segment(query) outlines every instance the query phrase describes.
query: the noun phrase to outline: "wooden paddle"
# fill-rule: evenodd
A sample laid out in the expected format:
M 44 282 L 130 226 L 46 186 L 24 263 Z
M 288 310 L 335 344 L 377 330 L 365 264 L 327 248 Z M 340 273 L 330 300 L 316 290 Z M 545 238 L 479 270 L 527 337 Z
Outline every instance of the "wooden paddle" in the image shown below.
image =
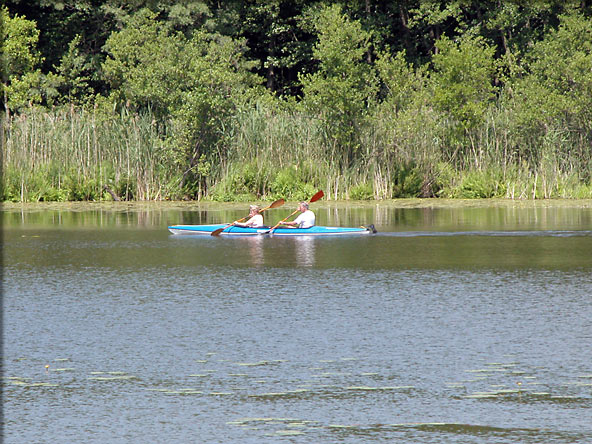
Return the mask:
M 269 230 L 267 232 L 259 233 L 261 234 L 265 234 L 272 233 L 277 227 L 285 222 L 294 215 L 299 212 L 299 208 L 292 213 L 288 216 L 280 221 L 274 226 Z M 309 204 L 317 201 L 324 197 L 324 192 L 320 189 L 318 192 L 313 195 L 309 201 Z
M 246 216 L 232 223 L 228 224 L 224 227 L 217 229 L 211 233 L 211 236 L 218 236 L 227 228 L 235 223 L 237 223 L 243 221 L 249 217 L 250 216 Z M 284 205 L 285 201 L 284 199 L 279 199 L 275 201 L 270 205 L 260 210 L 259 213 L 272 208 L 276 208 L 281 206 Z

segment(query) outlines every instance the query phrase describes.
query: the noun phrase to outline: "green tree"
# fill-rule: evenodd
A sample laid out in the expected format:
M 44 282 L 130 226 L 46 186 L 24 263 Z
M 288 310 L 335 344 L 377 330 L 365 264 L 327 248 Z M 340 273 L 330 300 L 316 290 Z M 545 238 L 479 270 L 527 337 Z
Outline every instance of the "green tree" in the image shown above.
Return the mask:
M 108 94 L 100 68 L 107 55 L 103 48 L 111 33 L 122 30 L 132 21 L 135 14 L 143 8 L 148 8 L 155 13 L 159 21 L 166 23 L 173 29 L 188 35 L 196 28 L 205 27 L 212 30 L 211 13 L 208 4 L 213 2 L 205 0 L 190 0 L 179 2 L 172 0 L 33 0 L 6 0 L 5 3 L 12 15 L 19 15 L 35 22 L 42 38 L 38 44 L 38 50 L 42 57 L 39 67 L 44 75 L 57 70 L 61 78 L 53 80 L 59 84 L 59 93 L 65 95 L 58 101 L 63 102 L 73 98 L 76 102 L 87 103 L 95 93 Z M 84 86 L 74 79 L 80 76 L 84 77 Z M 76 40 L 75 48 L 71 45 Z
M 39 67 L 43 59 L 37 48 L 39 37 L 39 31 L 34 22 L 17 15 L 11 17 L 6 8 L 0 8 L 0 14 L 3 25 L 1 29 L 3 46 L 2 51 L 2 94 L 5 112 L 17 111 L 33 104 L 44 104 L 49 105 L 53 104 L 58 94 L 58 79 L 53 73 L 43 74 Z
M 318 36 L 318 41 L 313 50 L 314 57 L 318 62 L 318 69 L 315 73 L 301 75 L 300 80 L 303 86 L 303 95 L 302 104 L 305 110 L 320 117 L 325 123 L 327 131 L 334 143 L 343 151 L 345 164 L 349 165 L 354 158 L 359 145 L 357 135 L 370 107 L 374 105 L 377 89 L 374 70 L 364 60 L 370 45 L 370 34 L 362 29 L 360 23 L 349 19 L 342 11 L 340 6 L 334 5 L 322 9 L 316 19 L 315 26 Z
M 548 33 L 543 40 L 534 45 L 532 51 L 527 54 L 527 69 L 531 75 L 523 83 L 526 102 L 530 104 L 533 111 L 548 123 L 557 118 L 567 119 L 570 123 L 588 131 L 592 129 L 592 19 L 584 17 L 577 13 L 561 16 L 561 23 L 558 29 Z
M 42 59 L 37 49 L 39 38 L 39 31 L 37 28 L 36 23 L 21 16 L 16 15 L 11 17 L 7 8 L 3 6 L 0 10 L 3 25 L 2 29 L 3 55 L 3 69 L 6 73 L 8 77 L 18 76 L 34 70 L 41 63 Z
M 541 40 L 547 32 L 558 24 L 558 16 L 565 11 L 571 2 L 566 2 L 562 0 L 540 0 L 528 2 L 515 1 L 489 0 L 487 6 L 481 13 L 480 31 L 481 35 L 487 36 L 499 42 L 500 52 L 507 53 L 511 51 L 517 54 L 523 53 L 535 42 Z
M 452 128 L 457 130 L 457 134 L 453 134 L 451 139 L 454 151 L 451 156 L 451 160 L 456 161 L 456 153 L 464 154 L 465 145 L 464 138 L 467 137 L 470 143 L 470 147 L 474 153 L 476 149 L 473 131 L 484 122 L 486 111 L 491 104 L 494 97 L 494 81 L 496 70 L 496 65 L 493 57 L 495 49 L 487 44 L 481 37 L 472 37 L 467 35 L 457 43 L 446 37 L 440 38 L 436 44 L 438 51 L 434 56 L 432 61 L 433 67 L 431 78 L 433 93 L 433 101 L 439 111 L 443 113 L 446 119 L 451 119 Z
M 592 152 L 589 147 L 592 142 L 592 39 L 592 19 L 574 11 L 560 17 L 561 23 L 557 30 L 551 31 L 526 54 L 525 73 L 508 82 L 505 104 L 515 110 L 515 132 L 523 142 L 522 146 L 542 145 L 544 138 L 554 138 L 558 131 L 563 134 L 564 143 L 554 143 L 553 150 L 563 150 L 563 158 L 578 157 L 583 164 L 590 164 Z M 523 147 L 519 147 L 522 156 L 536 163 L 541 155 L 540 150 L 525 151 Z
M 393 56 L 388 52 L 380 52 L 376 61 L 376 65 L 383 91 L 381 95 L 382 99 L 381 107 L 390 109 L 397 113 L 410 107 L 412 103 L 420 101 L 426 103 L 429 97 L 426 95 L 427 89 L 427 67 L 426 65 L 415 68 L 406 61 L 406 51 L 401 51 Z
M 126 103 L 136 110 L 150 108 L 157 116 L 161 117 L 169 114 L 171 110 L 180 107 L 183 91 L 187 88 L 186 75 L 190 61 L 183 52 L 186 40 L 182 34 L 173 31 L 165 24 L 156 20 L 157 15 L 146 8 L 135 15 L 126 28 L 121 31 L 111 34 L 104 47 L 108 55 L 102 66 L 104 76 L 111 90 L 111 95 L 116 103 Z
M 28 99 L 36 101 L 37 97 L 27 95 L 25 91 L 28 85 L 34 81 L 33 77 L 40 74 L 37 69 L 42 59 L 37 49 L 39 37 L 39 32 L 34 22 L 17 15 L 11 17 L 7 8 L 3 6 L 0 10 L 0 18 L 2 25 L 0 39 L 2 46 L 1 62 L 2 70 L 2 93 L 5 110 L 8 114 L 10 108 L 25 104 Z M 20 98 L 22 92 L 24 97 Z
M 255 67 L 256 72 L 265 78 L 267 89 L 279 96 L 297 95 L 300 90 L 296 74 L 310 65 L 313 35 L 310 29 L 301 27 L 303 10 L 309 2 L 304 0 L 229 0 L 224 2 L 217 2 L 216 7 L 212 6 L 216 19 L 216 30 L 222 34 L 238 39 L 245 39 L 248 48 L 247 57 L 260 61 Z
M 230 124 L 229 119 L 238 108 L 246 105 L 262 94 L 262 87 L 257 88 L 262 80 L 249 72 L 253 65 L 243 57 L 245 49 L 243 42 L 197 30 L 188 38 L 165 23 L 157 21 L 155 14 L 147 10 L 141 10 L 125 29 L 112 35 L 106 45 L 109 56 L 103 66 L 106 78 L 112 89 L 111 99 L 118 104 L 125 104 L 135 110 L 150 109 L 161 119 L 171 120 L 174 131 L 172 157 L 183 171 L 181 186 L 198 186 L 202 191 L 206 185 L 204 173 L 208 171 L 211 164 L 219 165 L 225 158 L 222 130 Z
M 72 40 L 68 46 L 68 50 L 61 59 L 60 65 L 56 68 L 59 78 L 60 102 L 70 104 L 80 105 L 86 103 L 91 99 L 93 92 L 91 85 L 93 65 L 86 56 L 80 49 L 81 40 L 81 36 L 79 35 Z
M 482 122 L 485 111 L 494 95 L 494 88 L 493 84 L 496 68 L 493 56 L 495 49 L 487 44 L 481 37 L 472 38 L 468 36 L 457 42 L 453 41 L 446 37 L 440 38 L 436 44 L 439 52 L 432 58 L 433 68 L 432 78 L 434 90 L 434 101 L 441 111 L 449 114 L 460 123 L 463 128 L 469 130 Z

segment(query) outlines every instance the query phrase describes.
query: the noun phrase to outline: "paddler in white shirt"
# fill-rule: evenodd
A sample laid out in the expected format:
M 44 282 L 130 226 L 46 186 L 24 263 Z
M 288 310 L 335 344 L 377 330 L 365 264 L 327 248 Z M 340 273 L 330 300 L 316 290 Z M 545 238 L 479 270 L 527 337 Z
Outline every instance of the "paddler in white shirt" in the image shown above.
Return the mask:
M 260 213 L 261 209 L 258 205 L 250 205 L 249 210 L 249 214 L 250 218 L 244 223 L 238 223 L 236 222 L 232 224 L 233 226 L 244 227 L 258 228 L 264 226 L 264 222 L 263 215 Z
M 300 228 L 309 228 L 315 225 L 316 219 L 315 213 L 309 209 L 309 204 L 305 201 L 299 203 L 298 210 L 302 213 L 293 221 L 285 222 L 281 225 L 294 226 Z

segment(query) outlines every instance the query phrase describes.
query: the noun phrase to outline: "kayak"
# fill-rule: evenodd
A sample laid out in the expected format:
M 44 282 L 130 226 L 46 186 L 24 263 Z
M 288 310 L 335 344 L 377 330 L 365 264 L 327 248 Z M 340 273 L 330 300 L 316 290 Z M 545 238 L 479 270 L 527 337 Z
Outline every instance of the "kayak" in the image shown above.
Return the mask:
M 356 228 L 340 227 L 316 226 L 308 228 L 286 228 L 288 227 L 277 228 L 270 233 L 271 227 L 252 228 L 233 226 L 229 226 L 226 224 L 215 224 L 211 225 L 175 225 L 167 227 L 172 234 L 191 235 L 210 235 L 214 231 L 221 228 L 226 228 L 219 234 L 224 235 L 235 235 L 239 236 L 254 235 L 295 236 L 315 236 L 338 235 L 354 235 L 376 233 L 374 226 Z
M 246 227 L 228 226 L 225 224 L 216 224 L 212 225 L 175 225 L 167 227 L 172 234 L 193 235 L 210 235 L 215 230 L 226 227 L 220 234 L 223 235 L 236 235 L 240 236 L 251 235 L 265 235 L 269 234 L 275 236 L 309 236 L 332 235 L 350 235 L 367 234 L 375 232 L 372 227 L 363 227 L 357 228 L 339 227 L 315 226 L 308 228 L 277 228 L 270 233 L 271 227 L 250 228 Z

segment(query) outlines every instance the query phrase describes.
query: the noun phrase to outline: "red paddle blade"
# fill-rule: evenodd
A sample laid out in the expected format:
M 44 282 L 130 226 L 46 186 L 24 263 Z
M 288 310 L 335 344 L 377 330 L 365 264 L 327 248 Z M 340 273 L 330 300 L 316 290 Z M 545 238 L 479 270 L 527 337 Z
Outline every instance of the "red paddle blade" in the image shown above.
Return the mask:
M 319 200 L 323 197 L 324 197 L 324 192 L 321 190 L 320 190 L 310 199 L 309 203 L 312 203 Z
M 221 234 L 224 230 L 224 229 L 228 227 L 224 227 L 222 228 L 217 229 L 211 233 L 211 236 L 217 236 Z
M 281 206 L 284 205 L 285 201 L 283 198 L 278 200 L 277 200 L 272 203 L 268 208 L 276 208 Z

